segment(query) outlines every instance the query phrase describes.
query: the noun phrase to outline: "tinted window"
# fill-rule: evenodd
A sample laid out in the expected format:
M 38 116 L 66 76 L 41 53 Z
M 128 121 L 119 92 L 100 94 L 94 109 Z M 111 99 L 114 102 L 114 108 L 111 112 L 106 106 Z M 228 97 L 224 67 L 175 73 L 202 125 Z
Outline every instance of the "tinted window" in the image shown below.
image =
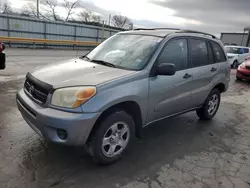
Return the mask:
M 175 65 L 176 66 L 176 70 L 182 70 L 187 68 L 188 57 L 187 48 L 187 39 L 175 39 L 167 44 L 162 51 L 157 61 L 159 63 L 171 63 Z
M 225 62 L 226 60 L 226 58 L 224 52 L 219 44 L 215 43 L 216 42 L 211 42 L 213 49 L 216 62 Z
M 191 55 L 192 63 L 193 67 L 197 67 L 206 65 L 210 64 L 209 57 L 209 55 L 206 41 L 205 40 L 197 39 L 190 39 L 190 43 L 191 47 L 190 46 L 191 51 Z
M 249 49 L 247 48 L 245 48 L 244 51 L 244 53 L 249 53 Z
M 213 54 L 212 45 L 213 44 L 209 43 L 208 48 L 209 55 L 209 59 L 210 63 L 215 63 L 216 62 L 214 57 Z

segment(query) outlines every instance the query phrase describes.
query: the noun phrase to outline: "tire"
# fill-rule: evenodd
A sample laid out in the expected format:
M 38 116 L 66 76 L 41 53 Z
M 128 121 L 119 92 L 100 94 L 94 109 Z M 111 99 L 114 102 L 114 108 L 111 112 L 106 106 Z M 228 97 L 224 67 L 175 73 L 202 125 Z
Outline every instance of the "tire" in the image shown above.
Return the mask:
M 212 90 L 208 96 L 202 107 L 196 111 L 197 114 L 201 120 L 210 120 L 214 117 L 218 110 L 220 103 L 220 95 L 221 97 L 220 91 L 216 88 Z M 212 105 L 214 106 L 213 112 L 212 110 L 211 112 L 212 108 L 208 108 Z M 215 102 L 214 98 L 215 100 L 214 96 L 216 96 L 217 100 L 217 102 Z M 215 103 L 218 104 L 215 106 Z M 212 101 L 212 100 L 214 101 L 212 104 Z
M 244 80 L 243 79 L 237 76 L 236 75 L 236 80 L 240 81 Z
M 235 69 L 237 68 L 238 62 L 236 61 L 234 61 L 232 65 L 232 68 Z
M 130 115 L 123 111 L 116 111 L 111 114 L 103 119 L 100 123 L 98 127 L 91 136 L 89 146 L 89 151 L 93 158 L 96 163 L 104 165 L 112 164 L 113 163 L 120 159 L 130 146 L 135 138 L 135 124 L 133 119 Z M 106 143 L 103 142 L 106 137 Z M 127 130 L 127 133 L 123 133 Z M 112 154 L 113 151 L 113 156 Z

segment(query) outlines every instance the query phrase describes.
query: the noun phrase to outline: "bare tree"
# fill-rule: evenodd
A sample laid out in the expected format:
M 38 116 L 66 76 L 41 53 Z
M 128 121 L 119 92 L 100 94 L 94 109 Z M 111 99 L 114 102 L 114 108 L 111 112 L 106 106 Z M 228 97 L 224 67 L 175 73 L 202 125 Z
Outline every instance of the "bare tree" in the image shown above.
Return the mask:
M 32 3 L 28 3 L 22 7 L 21 13 L 22 15 L 26 15 L 32 17 L 37 17 L 37 11 L 35 5 Z
M 5 1 L 2 6 L 1 9 L 3 10 L 1 12 L 4 14 L 13 14 L 13 11 L 9 1 Z
M 101 22 L 101 17 L 98 15 L 93 14 L 92 17 L 92 21 L 99 23 Z
M 43 11 L 41 12 L 45 12 L 43 14 L 47 19 L 51 19 L 52 17 L 52 19 L 58 21 L 56 20 L 61 20 L 61 19 L 56 10 L 58 8 L 59 4 L 60 3 L 56 0 L 41 0 L 41 4 L 45 5 L 44 6 Z
M 38 17 L 37 14 L 37 9 L 35 5 L 33 4 L 35 3 L 27 3 L 27 4 L 23 6 L 21 11 L 21 15 L 33 17 Z M 41 18 L 50 20 L 50 16 L 51 17 L 48 13 L 46 14 L 47 13 L 42 14 L 40 10 L 39 13 L 39 17 Z
M 88 22 L 90 22 L 91 21 L 92 13 L 91 11 L 87 11 L 83 10 L 84 11 L 81 11 L 78 15 L 81 21 Z
M 69 17 L 75 13 L 73 10 L 78 4 L 79 0 L 72 1 L 68 0 L 64 0 L 63 5 L 63 6 L 66 10 L 67 11 L 67 15 L 65 21 L 68 21 Z
M 116 27 L 126 29 L 131 29 L 133 28 L 133 24 L 132 22 L 128 17 L 119 15 L 114 15 L 112 18 L 113 25 Z
M 88 22 L 98 22 L 98 24 L 101 20 L 101 17 L 98 15 L 89 10 L 85 11 L 87 10 L 85 10 L 81 11 L 78 15 L 78 17 L 79 17 L 81 21 Z
M 59 15 L 56 9 L 60 7 L 64 8 L 65 9 L 67 14 L 65 19 L 64 20 L 64 21 L 68 21 L 70 17 L 71 16 L 76 12 L 72 11 L 75 9 L 78 4 L 79 0 L 73 0 L 75 1 L 69 0 L 65 0 L 60 4 L 58 0 L 41 0 L 41 5 L 42 3 L 41 9 L 43 10 L 39 11 L 39 17 L 50 20 L 62 20 L 62 19 Z M 34 3 L 28 3 L 23 7 L 23 11 L 20 12 L 24 15 L 27 15 L 33 17 L 37 17 L 37 12 L 36 7 Z

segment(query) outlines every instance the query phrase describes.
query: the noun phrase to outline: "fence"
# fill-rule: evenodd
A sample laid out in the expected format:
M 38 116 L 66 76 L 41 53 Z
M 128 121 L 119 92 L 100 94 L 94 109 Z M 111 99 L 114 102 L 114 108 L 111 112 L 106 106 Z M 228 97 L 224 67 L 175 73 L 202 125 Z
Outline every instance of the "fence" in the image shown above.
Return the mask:
M 32 18 L 17 16 L 2 14 L 0 14 L 0 37 L 24 38 L 41 39 L 56 41 L 75 41 L 94 42 L 96 43 L 101 42 L 106 39 L 113 35 L 117 32 L 120 31 L 108 28 L 94 26 L 83 24 L 79 24 L 63 22 L 53 21 L 49 21 Z M 28 47 L 33 44 L 24 41 L 12 41 L 7 41 L 7 45 L 11 46 L 20 47 Z M 75 46 L 72 44 L 37 44 L 36 47 L 64 47 Z M 84 47 L 88 47 L 88 45 L 78 44 Z

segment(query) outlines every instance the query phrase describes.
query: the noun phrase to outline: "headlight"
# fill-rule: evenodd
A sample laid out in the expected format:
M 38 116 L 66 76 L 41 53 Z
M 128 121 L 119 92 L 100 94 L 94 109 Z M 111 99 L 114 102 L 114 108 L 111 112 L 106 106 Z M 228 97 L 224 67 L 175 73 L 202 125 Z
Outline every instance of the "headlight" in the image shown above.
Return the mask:
M 239 66 L 242 68 L 246 68 L 246 66 L 244 62 Z
M 85 86 L 87 87 L 71 87 L 59 89 L 55 90 L 52 97 L 51 104 L 56 106 L 70 108 L 76 108 L 88 100 L 96 94 L 96 88 L 94 87 L 89 87 Z
M 228 56 L 228 59 L 232 59 L 234 57 L 232 56 Z

